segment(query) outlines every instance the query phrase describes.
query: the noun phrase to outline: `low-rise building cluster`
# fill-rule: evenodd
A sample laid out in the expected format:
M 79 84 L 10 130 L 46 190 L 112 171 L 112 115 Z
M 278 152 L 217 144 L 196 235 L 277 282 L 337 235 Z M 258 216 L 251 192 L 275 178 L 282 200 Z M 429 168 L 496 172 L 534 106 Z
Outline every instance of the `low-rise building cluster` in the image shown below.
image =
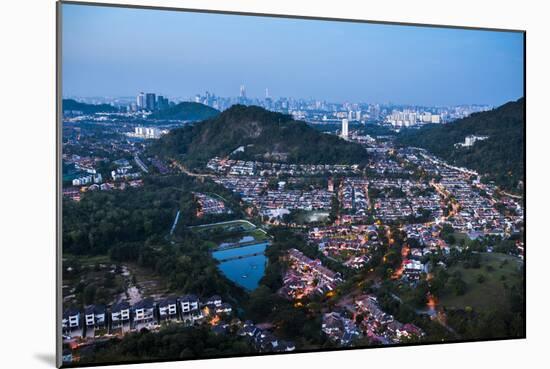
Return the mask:
M 100 184 L 92 184 L 88 186 L 72 187 L 63 187 L 62 192 L 63 196 L 71 199 L 75 201 L 80 201 L 82 194 L 89 191 L 100 191 L 121 190 L 125 190 L 128 188 L 137 188 L 143 186 L 143 179 L 137 179 L 135 180 L 131 180 L 127 182 L 107 182 Z
M 354 301 L 343 305 L 339 311 L 335 311 L 323 314 L 321 331 L 332 341 L 342 346 L 348 346 L 353 345 L 355 340 L 362 338 L 366 338 L 372 344 L 396 344 L 413 339 L 417 340 L 422 338 L 425 334 L 421 329 L 413 324 L 409 323 L 404 324 L 396 320 L 392 315 L 385 312 L 381 309 L 375 296 L 371 295 L 363 295 L 354 299 Z
M 321 329 L 323 333 L 325 333 L 330 340 L 342 346 L 348 346 L 352 344 L 354 340 L 362 336 L 361 332 L 353 320 L 345 317 L 345 315 L 338 312 L 331 312 L 323 314 Z
M 143 299 L 132 305 L 124 300 L 117 302 L 108 308 L 102 305 L 90 305 L 83 310 L 72 308 L 66 309 L 63 314 L 62 325 L 64 335 L 70 337 L 87 337 L 92 338 L 98 335 L 113 334 L 124 334 L 130 331 L 138 331 L 143 328 L 154 330 L 159 328 L 161 321 L 179 321 L 186 324 L 192 324 L 203 321 L 207 318 L 216 319 L 220 316 L 227 316 L 232 314 L 232 306 L 228 303 L 222 301 L 221 297 L 216 295 L 206 299 L 200 300 L 196 295 L 186 295 L 180 297 L 170 296 L 157 301 L 152 298 Z
M 333 193 L 324 189 L 316 189 L 304 191 L 300 190 L 290 190 L 280 189 L 272 190 L 268 189 L 268 181 L 261 177 L 247 177 L 230 176 L 226 177 L 219 177 L 214 180 L 230 190 L 240 195 L 242 200 L 252 205 L 259 210 L 260 214 L 270 217 L 274 215 L 273 210 L 282 209 L 290 210 L 294 209 L 311 210 L 330 209 L 332 204 Z
M 469 176 L 451 169 L 444 169 L 442 172 L 443 177 L 438 185 L 441 191 L 445 191 L 456 200 L 456 206 L 452 215 L 446 220 L 452 225 L 454 229 L 460 232 L 473 234 L 477 232 L 484 235 L 497 235 L 503 237 L 512 230 L 516 228 L 517 223 L 523 221 L 522 217 L 518 216 L 506 216 L 498 211 L 494 206 L 495 202 L 479 193 L 473 185 L 467 180 Z
M 493 184 L 484 184 L 480 182 L 478 173 L 469 169 L 453 166 L 443 161 L 421 149 L 401 149 L 400 155 L 426 172 L 437 175 L 440 179 L 433 183 L 433 187 L 444 197 L 451 200 L 452 209 L 449 215 L 444 220 L 450 223 L 458 232 L 467 233 L 472 238 L 488 235 L 495 235 L 503 237 L 519 232 L 520 226 L 523 221 L 524 210 L 522 206 L 511 197 L 504 194 Z M 503 213 L 498 210 L 499 206 L 509 210 Z
M 289 352 L 295 350 L 295 344 L 291 341 L 279 339 L 267 329 L 263 329 L 258 325 L 253 324 L 253 322 L 248 320 L 243 323 L 241 328 L 237 331 L 237 335 L 247 338 L 256 350 L 260 352 Z
M 303 176 L 325 174 L 337 174 L 358 173 L 358 166 L 356 165 L 302 164 L 291 164 L 275 162 L 246 161 L 242 160 L 237 160 L 214 157 L 207 162 L 207 167 L 219 174 L 230 175 L 252 176 L 256 175 L 261 176 L 276 176 L 285 175 L 296 176 L 298 175 Z
M 224 201 L 202 193 L 194 192 L 193 193 L 198 205 L 197 216 L 200 217 L 204 215 L 217 215 L 221 214 L 230 213 L 232 209 L 228 209 L 225 205 Z
M 368 187 L 369 181 L 364 178 L 345 178 L 342 182 L 339 191 L 339 199 L 340 205 L 343 210 L 348 211 L 357 216 L 361 217 L 366 215 L 369 208 L 370 207 L 368 193 Z
M 378 194 L 372 201 L 376 216 L 383 221 L 391 221 L 402 220 L 408 218 L 416 218 L 423 217 L 428 214 L 429 219 L 435 219 L 443 215 L 443 204 L 440 196 L 426 183 L 409 179 L 372 179 L 369 183 L 369 188 Z
M 342 282 L 343 280 L 340 274 L 331 270 L 324 266 L 320 260 L 316 259 L 311 259 L 296 249 L 290 249 L 287 254 L 289 263 L 289 267 L 283 278 L 283 286 L 280 290 L 280 294 L 288 298 L 297 299 L 313 294 L 325 294 L 334 290 L 336 286 Z
M 441 230 L 440 226 L 433 224 L 429 225 L 421 224 L 408 224 L 404 225 L 403 229 L 406 234 L 407 240 L 415 240 L 415 246 L 418 245 L 416 248 L 423 249 L 423 255 L 440 250 L 447 254 L 450 250 L 449 246 L 445 240 L 440 237 Z M 411 247 L 411 253 L 415 248 L 415 247 Z
M 317 227 L 310 230 L 308 234 L 308 241 L 316 245 L 324 255 L 340 262 L 346 266 L 353 269 L 359 269 L 364 267 L 370 259 L 369 253 L 380 245 L 378 238 L 378 228 L 374 225 L 365 225 L 347 226 L 341 225 L 339 226 Z

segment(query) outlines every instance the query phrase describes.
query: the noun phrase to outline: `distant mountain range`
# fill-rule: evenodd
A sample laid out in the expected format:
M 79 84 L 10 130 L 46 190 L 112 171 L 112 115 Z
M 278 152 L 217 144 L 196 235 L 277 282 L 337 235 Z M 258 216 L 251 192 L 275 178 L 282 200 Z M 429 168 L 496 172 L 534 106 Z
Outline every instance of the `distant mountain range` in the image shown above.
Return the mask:
M 193 121 L 204 120 L 217 116 L 220 112 L 217 110 L 201 103 L 189 102 L 182 102 L 174 106 L 153 113 L 150 118 L 154 119 L 177 120 L 189 120 Z
M 85 114 L 90 114 L 104 112 L 115 112 L 119 109 L 108 104 L 90 104 L 79 102 L 73 99 L 62 99 L 62 109 L 65 113 L 65 111 L 79 111 Z
M 417 130 L 407 130 L 400 133 L 397 140 L 400 144 L 424 148 L 436 155 L 454 164 L 473 169 L 484 175 L 485 179 L 494 181 L 503 188 L 517 192 L 521 190 L 524 180 L 524 144 L 525 136 L 524 125 L 525 99 L 522 98 L 514 102 L 507 103 L 491 111 L 481 112 L 445 125 L 429 125 Z M 462 146 L 457 144 L 464 143 L 467 136 L 488 136 L 484 139 L 477 141 L 470 146 Z
M 155 143 L 151 148 L 153 153 L 176 158 L 184 161 L 191 167 L 203 166 L 213 156 L 225 157 L 233 153 L 236 149 L 241 148 L 233 157 L 246 160 L 275 161 L 291 163 L 330 164 L 360 164 L 366 161 L 368 153 L 358 144 L 348 142 L 336 136 L 321 133 L 303 122 L 293 120 L 291 116 L 266 110 L 256 106 L 235 105 L 214 118 L 173 130 Z

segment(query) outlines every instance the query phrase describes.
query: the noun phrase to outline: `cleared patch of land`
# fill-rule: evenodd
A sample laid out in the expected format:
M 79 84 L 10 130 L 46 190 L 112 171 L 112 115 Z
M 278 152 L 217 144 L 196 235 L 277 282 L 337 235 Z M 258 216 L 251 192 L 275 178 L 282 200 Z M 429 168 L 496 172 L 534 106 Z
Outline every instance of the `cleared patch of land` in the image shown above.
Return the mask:
M 152 297 L 159 298 L 171 294 L 181 293 L 184 291 L 178 291 L 170 290 L 165 278 L 160 276 L 151 270 L 140 266 L 136 263 L 127 263 L 123 264 L 128 268 L 132 282 L 134 282 L 140 293 L 144 297 Z

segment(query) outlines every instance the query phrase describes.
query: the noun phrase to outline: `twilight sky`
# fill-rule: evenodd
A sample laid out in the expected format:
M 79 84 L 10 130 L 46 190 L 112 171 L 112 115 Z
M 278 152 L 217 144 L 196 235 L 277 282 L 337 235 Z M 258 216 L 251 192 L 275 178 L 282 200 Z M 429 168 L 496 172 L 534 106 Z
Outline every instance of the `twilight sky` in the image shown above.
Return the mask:
M 142 91 L 177 97 L 186 97 L 209 91 L 221 96 L 238 96 L 240 84 L 246 85 L 247 96 L 263 96 L 266 86 L 273 97 L 286 96 L 323 99 L 334 102 L 367 102 L 439 105 L 475 103 L 497 105 L 523 96 L 523 35 L 519 33 L 321 21 L 119 8 L 63 4 L 62 76 L 64 96 L 133 96 Z

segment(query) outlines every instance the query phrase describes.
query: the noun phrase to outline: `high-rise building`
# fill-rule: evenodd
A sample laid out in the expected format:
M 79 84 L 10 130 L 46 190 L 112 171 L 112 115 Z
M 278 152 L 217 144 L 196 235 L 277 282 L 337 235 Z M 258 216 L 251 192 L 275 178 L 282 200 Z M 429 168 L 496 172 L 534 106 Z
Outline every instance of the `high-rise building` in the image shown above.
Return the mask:
M 161 95 L 160 94 L 157 98 L 157 108 L 158 110 L 162 110 L 168 108 L 168 99 Z
M 154 93 L 148 93 L 145 95 L 146 105 L 146 109 L 150 111 L 152 111 L 156 110 L 156 97 Z
M 137 126 L 139 127 L 135 127 L 134 137 L 144 138 L 149 139 L 159 139 L 163 132 L 158 128 L 156 127 L 149 127 Z
M 432 114 L 429 112 L 425 112 L 422 117 L 422 121 L 425 123 L 431 123 L 432 118 Z
M 136 101 L 137 107 L 138 110 L 142 110 L 146 108 L 146 103 L 145 94 L 142 92 L 140 92 L 137 97 Z
M 245 87 L 246 86 L 242 85 L 240 87 L 240 95 L 239 93 L 240 98 L 244 99 L 245 97 L 246 99 L 246 94 Z
M 343 138 L 347 138 L 348 136 L 348 123 L 349 125 L 348 119 L 344 119 L 346 118 L 342 119 L 342 132 L 341 134 Z

